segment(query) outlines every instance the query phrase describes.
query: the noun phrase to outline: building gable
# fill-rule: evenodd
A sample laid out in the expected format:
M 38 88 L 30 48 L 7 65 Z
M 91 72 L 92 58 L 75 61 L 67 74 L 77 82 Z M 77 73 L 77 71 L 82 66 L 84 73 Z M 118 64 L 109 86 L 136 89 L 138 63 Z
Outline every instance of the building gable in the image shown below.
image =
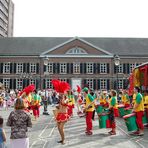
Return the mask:
M 96 55 L 105 56 L 109 55 L 108 56 L 112 55 L 112 54 L 102 49 L 97 47 L 86 41 L 80 38 L 73 38 L 68 41 L 57 46 L 53 48 L 48 50 L 41 54 L 41 56 L 45 56 L 46 54 L 46 56 L 55 55 Z

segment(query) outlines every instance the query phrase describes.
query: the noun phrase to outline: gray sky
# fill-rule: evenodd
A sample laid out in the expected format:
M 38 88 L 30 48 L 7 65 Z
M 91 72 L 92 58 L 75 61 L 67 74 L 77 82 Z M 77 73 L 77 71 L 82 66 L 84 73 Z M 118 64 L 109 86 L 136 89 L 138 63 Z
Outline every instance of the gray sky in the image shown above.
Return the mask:
M 89 36 L 87 37 L 148 37 L 148 20 L 147 22 L 148 16 L 148 0 L 11 0 L 15 3 L 14 30 L 14 36 L 40 36 L 45 37 L 43 36 L 54 37 L 72 37 L 76 36 L 83 37 Z

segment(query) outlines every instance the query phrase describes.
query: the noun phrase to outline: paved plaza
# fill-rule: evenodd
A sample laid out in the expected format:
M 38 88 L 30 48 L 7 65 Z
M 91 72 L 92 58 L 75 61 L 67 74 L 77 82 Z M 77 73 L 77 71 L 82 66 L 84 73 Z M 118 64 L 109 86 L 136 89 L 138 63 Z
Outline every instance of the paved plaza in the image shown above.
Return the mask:
M 49 106 L 49 111 L 50 115 L 41 115 L 39 119 L 36 121 L 33 120 L 33 126 L 28 132 L 30 140 L 30 148 L 59 148 L 63 147 L 68 148 L 84 148 L 82 147 L 89 148 L 98 148 L 96 147 L 103 148 L 147 148 L 148 142 L 148 129 L 145 129 L 145 135 L 140 137 L 138 136 L 133 136 L 129 135 L 123 119 L 119 118 L 117 118 L 117 135 L 111 137 L 108 133 L 109 129 L 99 129 L 97 115 L 95 121 L 93 121 L 94 128 L 93 135 L 91 136 L 86 136 L 85 133 L 85 118 L 79 118 L 76 113 L 76 110 L 74 116 L 71 120 L 67 122 L 65 127 L 66 143 L 65 145 L 58 144 L 57 141 L 60 140 L 59 134 L 53 116 L 52 111 L 53 107 Z M 4 126 L 7 136 L 7 142 L 8 148 L 9 148 L 10 142 L 9 138 L 10 136 L 10 127 L 8 127 Z M 0 114 L 5 118 L 5 122 L 9 114 L 12 109 L 7 110 L 9 111 L 0 110 Z M 41 107 L 41 114 L 43 109 Z

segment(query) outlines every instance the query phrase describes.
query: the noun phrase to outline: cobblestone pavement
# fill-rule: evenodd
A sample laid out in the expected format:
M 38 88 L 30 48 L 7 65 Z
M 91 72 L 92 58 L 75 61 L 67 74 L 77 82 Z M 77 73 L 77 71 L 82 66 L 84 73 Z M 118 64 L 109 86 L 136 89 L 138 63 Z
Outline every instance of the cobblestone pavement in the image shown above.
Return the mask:
M 56 124 L 53 117 L 52 112 L 53 107 L 50 106 L 49 109 L 50 115 L 41 115 L 39 119 L 36 121 L 33 120 L 33 128 L 29 129 L 29 133 L 28 131 L 30 142 L 30 148 L 59 148 L 63 147 L 68 148 L 84 148 L 82 147 L 89 148 L 98 148 L 96 147 L 103 148 L 147 148 L 148 146 L 148 129 L 145 129 L 145 135 L 140 137 L 138 136 L 133 136 L 129 135 L 123 119 L 119 118 L 117 118 L 117 135 L 111 136 L 108 133 L 109 129 L 99 129 L 97 115 L 95 121 L 93 121 L 93 135 L 91 136 L 86 136 L 85 133 L 85 118 L 79 118 L 75 113 L 73 118 L 71 118 L 71 120 L 67 122 L 65 126 L 66 144 L 64 145 L 59 144 L 56 142 L 60 139 Z M 9 114 L 12 109 L 9 109 L 9 111 L 0 110 L 0 115 L 1 115 L 5 118 L 5 122 Z M 7 145 L 9 148 L 9 143 L 10 129 L 9 127 L 4 126 L 7 136 Z M 41 107 L 41 113 L 43 109 Z

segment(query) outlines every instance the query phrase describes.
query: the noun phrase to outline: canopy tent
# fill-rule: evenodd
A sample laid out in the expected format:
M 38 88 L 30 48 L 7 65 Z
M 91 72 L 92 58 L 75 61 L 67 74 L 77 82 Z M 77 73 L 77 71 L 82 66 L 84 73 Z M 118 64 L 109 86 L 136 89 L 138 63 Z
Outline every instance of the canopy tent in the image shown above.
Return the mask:
M 129 92 L 132 93 L 135 86 L 141 87 L 142 90 L 147 90 L 148 88 L 148 62 L 144 63 L 134 68 L 134 69 L 131 74 L 129 78 L 130 87 L 129 88 Z

